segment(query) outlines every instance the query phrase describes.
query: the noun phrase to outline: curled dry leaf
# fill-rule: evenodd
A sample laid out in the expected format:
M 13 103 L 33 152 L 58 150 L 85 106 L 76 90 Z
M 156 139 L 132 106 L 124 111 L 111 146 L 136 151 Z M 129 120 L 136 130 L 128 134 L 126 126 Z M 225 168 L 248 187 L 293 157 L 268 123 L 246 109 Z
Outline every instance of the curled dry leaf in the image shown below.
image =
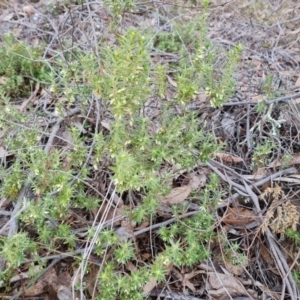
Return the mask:
M 192 188 L 190 185 L 185 185 L 187 186 L 178 187 L 173 189 L 169 194 L 164 197 L 159 199 L 160 202 L 166 204 L 177 204 L 182 202 L 188 197 L 190 193 Z

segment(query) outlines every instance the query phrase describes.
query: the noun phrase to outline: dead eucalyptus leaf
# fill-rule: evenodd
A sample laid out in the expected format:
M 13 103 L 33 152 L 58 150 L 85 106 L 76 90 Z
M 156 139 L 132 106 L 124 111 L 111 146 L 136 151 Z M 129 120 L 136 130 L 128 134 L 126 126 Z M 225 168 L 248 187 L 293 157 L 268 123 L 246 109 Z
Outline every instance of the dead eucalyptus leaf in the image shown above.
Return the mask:
M 233 208 L 229 207 L 223 217 L 222 220 L 225 224 L 242 226 L 246 226 L 251 223 L 257 221 L 257 218 L 253 211 L 242 207 L 234 206 Z
M 299 75 L 297 80 L 295 84 L 295 86 L 299 87 L 300 85 L 300 75 Z
M 23 11 L 28 15 L 31 16 L 35 14 L 35 11 L 33 7 L 29 5 L 23 7 Z
M 175 188 L 167 195 L 160 199 L 158 200 L 162 203 L 167 204 L 177 204 L 183 202 L 189 195 L 191 191 L 192 187 L 190 185 L 186 185 L 184 186 Z
M 3 21 L 8 21 L 12 19 L 13 19 L 13 18 L 15 14 L 16 13 L 9 13 L 11 14 L 7 14 L 2 18 L 0 19 Z
M 272 297 L 272 299 L 278 300 L 280 299 L 280 295 L 275 292 L 272 291 L 268 288 L 259 282 L 257 280 L 254 284 L 261 289 L 261 291 L 268 295 L 268 296 Z
M 93 212 L 95 216 L 98 214 L 97 220 L 100 222 L 107 222 L 117 218 L 123 215 L 124 211 L 124 207 L 121 205 L 118 207 L 115 206 L 110 203 L 112 202 L 106 202 L 106 201 L 101 204 L 99 215 L 98 213 L 98 209 L 96 209 Z M 114 222 L 115 225 L 119 225 L 121 222 L 121 220 Z
M 204 172 L 199 174 L 192 173 L 192 175 L 188 178 L 190 178 L 189 187 L 190 185 L 192 189 L 196 189 L 200 187 L 202 187 L 206 184 L 207 178 L 206 174 Z
M 93 296 L 95 286 L 96 284 L 96 288 L 95 292 L 94 297 L 98 295 L 99 293 L 97 285 L 97 281 L 99 274 L 100 267 L 99 266 L 95 264 L 91 264 L 89 273 L 88 274 L 86 277 L 86 288 L 88 291 L 90 296 Z
M 236 125 L 235 124 L 234 116 L 228 113 L 225 113 L 223 118 L 221 122 L 222 127 L 225 133 L 228 138 L 233 136 L 235 132 Z
M 55 271 L 54 268 L 52 268 L 48 271 L 42 276 L 41 277 L 36 284 L 26 289 L 23 295 L 27 297 L 34 297 L 40 295 L 44 293 L 46 288 L 53 282 L 57 280 L 57 276 Z
M 111 131 L 111 127 L 110 123 L 109 123 L 105 121 L 101 121 L 101 125 L 109 131 Z
M 150 293 L 157 284 L 157 280 L 153 277 L 150 277 L 149 281 L 144 285 L 143 290 L 143 294 L 146 295 Z
M 78 119 L 73 121 L 72 119 L 72 124 L 79 129 L 81 133 L 85 134 L 87 132 L 84 127 L 82 123 L 82 122 L 79 121 L 78 118 L 76 118 Z
M 138 270 L 136 266 L 130 261 L 129 260 L 126 264 L 126 268 L 130 271 L 137 271 Z
M 237 297 L 239 296 L 246 295 L 247 293 L 246 289 L 244 287 L 235 277 L 231 275 L 218 273 L 214 272 L 209 272 L 209 283 L 212 289 L 208 290 L 209 295 L 218 299 L 222 299 L 223 300 L 228 299 L 228 294 L 233 297 Z
M 243 162 L 243 159 L 239 157 L 232 156 L 232 155 L 224 153 L 219 153 L 218 152 L 217 157 L 226 162 L 231 162 L 229 163 L 235 162 L 233 163 Z
M 8 156 L 9 154 L 1 145 L 0 147 L 0 158 L 2 158 Z
M 60 300 L 71 300 L 73 299 L 71 290 L 65 286 L 63 285 L 61 285 L 58 290 L 57 293 L 57 298 Z
M 295 165 L 296 164 L 300 164 L 300 153 L 295 153 L 286 158 L 284 157 L 280 159 L 276 159 L 269 164 L 268 167 L 271 168 L 278 167 L 284 164 L 287 166 Z
M 0 85 L 2 85 L 6 84 L 8 80 L 7 77 L 3 76 L 0 76 Z
M 29 278 L 34 274 L 36 274 L 42 271 L 41 267 L 39 266 L 35 266 L 32 270 L 25 272 L 20 272 L 20 274 L 16 275 L 12 277 L 11 276 L 10 283 L 11 283 L 22 280 Z
M 167 78 L 169 82 L 173 87 L 177 87 L 177 83 L 169 76 L 167 76 Z
M 133 235 L 132 230 L 128 230 L 128 228 L 126 227 L 120 226 L 122 227 L 119 227 L 116 231 L 117 236 L 118 234 L 118 240 L 121 242 L 125 241 L 133 237 Z
M 191 279 L 197 275 L 202 273 L 202 271 L 192 271 L 192 272 L 184 274 L 183 277 L 182 281 L 183 285 L 188 287 L 188 288 L 194 292 L 196 292 L 196 289 L 194 285 L 190 280 Z
M 226 262 L 226 267 L 229 272 L 230 270 L 230 273 L 235 275 L 237 276 L 241 276 L 245 271 L 246 266 L 247 268 L 248 263 L 244 264 L 234 265 L 230 263 Z

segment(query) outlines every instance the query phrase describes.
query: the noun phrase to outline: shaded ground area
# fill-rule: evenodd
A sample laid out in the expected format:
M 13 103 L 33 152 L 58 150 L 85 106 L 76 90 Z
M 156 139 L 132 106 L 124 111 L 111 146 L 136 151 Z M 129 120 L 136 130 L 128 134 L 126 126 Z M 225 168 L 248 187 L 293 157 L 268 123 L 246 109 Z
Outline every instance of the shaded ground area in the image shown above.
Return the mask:
M 88 67 L 79 73 L 73 71 L 80 67 L 77 50 L 96 55 L 101 66 L 100 49 L 120 43 L 119 37 L 133 27 L 147 32 L 152 30 L 151 64 L 167 66 L 165 97 L 148 97 L 143 114 L 150 118 L 152 132 L 159 132 L 159 115 L 164 103 L 172 103 L 179 85 L 176 68 L 181 59 L 181 47 L 193 52 L 193 39 L 187 39 L 179 27 L 202 13 L 202 5 L 196 1 L 154 1 L 138 3 L 132 7 L 124 8 L 119 18 L 113 21 L 113 13 L 107 2 L 87 1 L 42 1 L 27 3 L 20 1 L 1 3 L 1 39 L 3 43 L 5 33 L 12 32 L 14 37 L 35 48 L 42 47 L 41 57 L 34 60 L 46 62 L 46 66 L 38 66 L 35 78 L 23 76 L 21 84 L 9 90 L 13 103 L 12 107 L 23 114 L 18 123 L 41 137 L 37 143 L 50 158 L 47 172 L 51 173 L 56 158 L 52 151 L 59 148 L 60 154 L 56 164 L 62 163 L 63 172 L 73 171 L 71 185 L 83 178 L 85 197 L 96 198 L 95 205 L 70 203 L 66 214 L 57 218 L 46 217 L 47 226 L 58 230 L 63 239 L 49 247 L 41 242 L 36 253 L 27 250 L 18 265 L 0 283 L 3 297 L 11 299 L 110 299 L 100 295 L 106 278 L 99 275 L 114 257 L 115 246 L 107 247 L 102 252 L 90 232 L 91 227 L 95 236 L 108 227 L 116 232 L 119 240 L 131 239 L 137 258 L 116 266 L 116 273 L 132 282 L 140 268 L 151 263 L 164 247 L 159 229 L 165 226 L 170 229 L 173 224 L 189 226 L 188 220 L 202 210 L 207 210 L 212 217 L 212 235 L 203 238 L 200 245 L 210 254 L 200 262 L 189 265 L 179 265 L 170 260 L 164 270 L 164 281 L 151 277 L 141 284 L 142 295 L 151 299 L 237 299 L 299 299 L 299 249 L 300 236 L 299 232 L 300 96 L 300 52 L 299 48 L 300 4 L 295 1 L 237 1 L 223 2 L 215 0 L 208 7 L 208 37 L 219 50 L 213 66 L 221 74 L 229 50 L 239 43 L 243 45 L 243 50 L 233 77 L 236 81 L 234 91 L 221 107 L 213 107 L 204 86 L 185 108 L 178 105 L 170 106 L 171 114 L 181 116 L 187 110 L 195 112 L 201 128 L 206 132 L 212 133 L 214 143 L 220 146 L 215 156 L 206 163 L 200 162 L 186 169 L 166 160 L 161 166 L 160 173 L 168 173 L 172 175 L 168 182 L 172 190 L 159 200 L 159 205 L 147 220 L 134 222 L 127 213 L 145 201 L 143 192 L 129 189 L 121 193 L 116 190 L 110 167 L 114 159 L 106 157 L 100 162 L 95 159 L 97 152 L 94 141 L 94 133 L 110 134 L 114 117 L 107 104 L 98 106 L 100 97 L 81 88 L 89 85 Z M 21 203 L 25 197 L 38 205 L 49 185 L 45 176 L 44 190 L 37 190 L 24 178 L 21 187 L 2 197 L 0 216 L 2 237 L 12 237 L 18 232 L 25 232 L 36 241 L 40 241 L 43 232 L 38 232 L 30 222 L 31 214 L 19 221 L 18 216 L 27 208 Z M 17 128 L 1 128 L 1 142 L 0 153 L 4 172 L 15 165 L 17 154 L 9 148 L 10 142 L 18 137 Z M 60 80 L 58 85 L 64 89 L 64 93 L 56 94 L 49 82 L 47 66 Z M 74 167 L 64 154 L 75 151 L 83 164 Z M 70 72 L 68 77 L 54 67 L 62 60 Z M 170 250 L 187 242 L 177 236 L 172 241 Z M 62 188 L 57 181 L 47 195 L 57 195 Z M 2 258 L 1 270 L 4 274 L 11 266 Z M 5 74 L 0 74 L 0 83 L 3 87 L 10 78 Z M 76 143 L 86 150 L 78 154 L 72 147 Z M 204 198 L 211 199 L 213 187 L 219 192 L 208 204 Z M 2 190 L 6 190 L 5 175 L 1 174 Z M 55 207 L 57 203 L 51 202 L 44 212 Z M 78 141 L 70 126 L 78 129 Z M 135 1 L 119 1 L 123 6 Z M 6 110 L 7 102 L 1 101 L 2 109 Z M 75 242 L 70 246 L 68 239 L 71 235 Z M 81 92 L 74 96 L 71 92 L 77 89 Z M 83 110 L 80 103 L 85 101 L 87 105 Z M 194 28 L 186 28 L 188 36 Z M 2 255 L 7 249 L 1 244 Z M 68 227 L 64 233 L 62 227 L 65 223 Z M 75 97 L 70 104 L 68 95 Z M 99 77 L 104 76 L 99 67 Z M 87 139 L 80 144 L 83 135 Z

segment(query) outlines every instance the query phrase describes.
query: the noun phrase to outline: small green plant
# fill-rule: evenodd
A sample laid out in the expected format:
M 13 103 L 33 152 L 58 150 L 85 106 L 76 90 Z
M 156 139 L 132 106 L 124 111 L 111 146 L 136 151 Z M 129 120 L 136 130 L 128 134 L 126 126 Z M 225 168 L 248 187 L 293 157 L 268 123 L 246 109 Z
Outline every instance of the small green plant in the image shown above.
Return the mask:
M 6 271 L 9 272 L 9 270 L 13 269 L 19 266 L 25 259 L 27 255 L 32 254 L 36 256 L 37 252 L 36 244 L 29 238 L 27 234 L 23 232 L 20 232 L 9 238 L 1 237 L 0 242 L 0 250 L 1 248 L 0 254 L 6 262 L 7 266 Z
M 292 275 L 294 279 L 297 284 L 298 288 L 300 286 L 299 281 L 300 283 L 300 271 L 298 270 L 292 270 Z
M 122 15 L 125 12 L 129 12 L 135 7 L 136 1 L 137 0 L 104 0 L 104 4 L 110 11 L 114 18 L 119 19 Z
M 263 90 L 265 95 L 270 98 L 279 97 L 280 97 L 280 94 L 275 87 L 273 82 L 274 80 L 274 79 L 271 75 L 267 75 L 265 81 L 263 85 Z
M 281 164 L 280 168 L 281 166 L 281 170 L 282 169 L 288 168 L 291 164 L 293 160 L 293 156 L 290 154 L 286 154 L 282 157 L 281 162 L 282 160 Z
M 287 238 L 288 238 L 294 241 L 297 247 L 300 243 L 300 235 L 297 231 L 290 229 L 288 230 L 287 230 L 285 234 Z
M 254 152 L 252 156 L 252 166 L 256 168 L 261 168 L 266 167 L 269 157 L 270 159 L 270 155 L 273 151 L 273 148 L 274 146 L 272 141 L 267 139 L 261 144 L 256 147 Z
M 17 41 L 17 39 L 11 34 L 4 36 L 0 52 L 1 59 L 0 64 L 0 76 L 1 80 L 0 87 L 0 93 L 3 93 L 12 98 L 27 96 L 31 90 L 35 90 L 34 85 L 38 82 L 49 82 L 50 76 L 50 70 L 47 64 L 40 58 L 43 50 L 43 46 L 35 47 L 30 47 L 24 42 Z
M 231 243 L 225 247 L 224 250 L 224 255 L 227 262 L 235 266 L 245 265 L 247 262 L 247 256 L 243 253 L 241 253 L 240 249 L 240 245 L 237 243 Z

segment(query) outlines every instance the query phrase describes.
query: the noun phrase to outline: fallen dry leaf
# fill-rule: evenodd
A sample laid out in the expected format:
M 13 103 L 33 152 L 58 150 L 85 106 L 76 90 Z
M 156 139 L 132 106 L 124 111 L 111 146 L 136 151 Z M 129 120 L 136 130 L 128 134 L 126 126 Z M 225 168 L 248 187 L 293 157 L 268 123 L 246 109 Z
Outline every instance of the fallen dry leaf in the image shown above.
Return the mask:
M 232 137 L 234 135 L 236 126 L 235 123 L 234 116 L 230 115 L 229 113 L 225 113 L 223 119 L 221 120 L 221 124 L 224 131 L 227 137 Z
M 145 228 L 149 226 L 150 222 L 149 224 L 149 221 L 145 220 L 147 221 L 145 221 L 140 225 L 134 228 L 135 231 L 137 231 Z
M 0 158 L 2 158 L 8 156 L 9 154 L 1 145 L 0 147 Z
M 280 159 L 276 159 L 269 164 L 268 167 L 271 168 L 278 167 L 284 164 L 287 166 L 295 165 L 296 164 L 300 164 L 300 153 L 294 153 L 285 159 L 284 157 Z
M 226 262 L 226 269 L 232 274 L 237 276 L 241 276 L 245 271 L 246 266 L 247 268 L 248 263 L 241 264 L 237 265 L 229 264 L 231 263 Z
M 271 297 L 273 298 L 271 299 L 279 300 L 281 298 L 279 294 L 275 292 L 272 291 L 268 288 L 259 282 L 257 281 L 256 280 L 255 285 L 261 289 L 261 291 Z
M 73 300 L 72 293 L 71 289 L 70 289 L 63 285 L 61 285 L 58 290 L 57 293 L 57 298 L 60 300 Z
M 217 157 L 226 162 L 231 162 L 229 163 L 235 162 L 233 163 L 243 162 L 243 159 L 239 157 L 232 156 L 232 155 L 224 153 L 219 153 L 218 152 Z
M 143 294 L 146 295 L 150 293 L 157 284 L 157 280 L 153 277 L 150 277 L 149 281 L 144 285 L 143 290 Z
M 0 76 L 0 85 L 3 85 L 7 83 L 7 77 L 4 76 Z
M 31 16 L 35 14 L 35 11 L 33 7 L 29 5 L 23 7 L 23 11 L 28 15 Z
M 37 274 L 42 271 L 40 266 L 35 266 L 32 270 L 25 272 L 20 272 L 19 274 L 12 277 L 11 276 L 10 283 L 26 279 L 32 277 L 32 275 Z
M 93 297 L 94 297 L 98 296 L 99 292 L 96 286 L 95 292 L 94 294 L 94 289 L 97 284 L 97 280 L 99 273 L 100 268 L 99 266 L 95 264 L 91 264 L 89 272 L 87 276 L 86 277 L 86 287 L 90 296 Z
M 248 294 L 246 290 L 242 284 L 233 276 L 228 274 L 223 274 L 214 272 L 210 272 L 208 273 L 209 277 L 209 283 L 212 289 L 209 289 L 208 292 L 210 296 L 216 298 L 214 299 L 223 300 L 228 299 L 229 295 L 232 297 L 236 297 L 246 295 Z
M 300 85 L 300 74 L 295 84 L 295 86 L 299 87 Z
M 24 296 L 29 297 L 34 297 L 42 294 L 45 293 L 45 289 L 53 282 L 57 280 L 57 276 L 55 271 L 54 268 L 52 268 L 48 271 L 42 276 L 41 277 L 36 284 L 30 287 L 25 291 Z
M 110 123 L 105 121 L 101 121 L 101 125 L 109 131 L 111 131 L 111 127 Z
M 138 270 L 136 266 L 130 261 L 129 260 L 126 264 L 126 268 L 130 271 L 137 271 Z
M 15 14 L 16 13 L 12 13 L 4 15 L 4 17 L 0 19 L 3 21 L 8 21 L 12 19 L 13 19 L 13 18 Z
M 269 171 L 265 168 L 259 168 L 252 174 L 255 176 L 267 175 L 266 176 L 269 174 Z
M 199 175 L 193 172 L 186 175 L 186 178 L 189 179 L 189 184 L 187 185 L 191 186 L 192 189 L 196 189 L 204 186 L 207 180 L 207 177 L 205 173 L 203 172 L 199 174 Z
M 232 225 L 245 226 L 257 220 L 257 218 L 253 211 L 242 207 L 228 207 L 228 209 L 222 219 L 222 221 L 226 224 Z
M 85 134 L 87 132 L 84 127 L 82 123 L 83 122 L 80 122 L 78 118 L 72 118 L 72 125 L 73 125 L 77 128 L 78 128 L 81 133 Z
M 251 100 L 252 101 L 260 102 L 264 100 L 265 96 L 263 95 L 259 95 L 252 97 Z
M 51 283 L 51 285 L 56 292 L 58 292 L 59 289 L 62 285 L 68 287 L 66 288 L 71 288 L 72 276 L 71 278 L 70 274 L 66 271 L 57 276 L 56 280 L 53 280 Z
M 167 78 L 169 82 L 173 87 L 177 87 L 177 84 L 171 77 L 167 75 Z
M 198 271 L 191 271 L 193 272 L 183 274 L 177 270 L 176 270 L 173 266 L 172 271 L 177 278 L 181 281 L 184 287 L 188 287 L 191 291 L 196 292 L 196 291 L 194 284 L 189 280 L 191 279 L 197 275 L 203 273 L 203 271 L 202 270 Z
M 192 187 L 189 185 L 185 185 L 185 186 L 174 188 L 169 194 L 164 197 L 159 199 L 160 202 L 166 204 L 177 204 L 183 202 L 189 195 L 191 191 Z
M 185 176 L 185 178 L 188 182 L 188 184 L 184 185 L 183 186 L 174 188 L 169 194 L 159 199 L 160 202 L 166 204 L 177 204 L 183 202 L 189 195 L 192 189 L 197 189 L 198 187 L 202 187 L 205 185 L 207 178 L 205 172 L 199 173 L 201 174 L 196 174 L 195 172 L 191 172 Z
M 102 222 L 106 222 L 119 217 L 123 215 L 124 211 L 124 209 L 122 205 L 118 206 L 120 207 L 115 207 L 115 205 L 112 205 L 111 202 L 109 203 L 106 201 L 104 201 L 101 205 L 99 215 L 98 212 L 98 208 L 93 212 L 95 216 L 97 216 L 97 221 Z M 120 223 L 120 222 L 121 221 L 117 222 Z M 113 223 L 116 224 L 118 223 Z
M 203 273 L 202 271 L 192 271 L 192 272 L 184 274 L 183 276 L 183 280 L 182 281 L 184 286 L 186 286 L 195 293 L 196 291 L 196 289 L 194 285 L 190 280 L 191 279 L 197 275 Z
M 204 93 L 199 93 L 197 96 L 197 103 L 206 103 L 207 99 L 208 99 L 207 95 L 203 92 Z

